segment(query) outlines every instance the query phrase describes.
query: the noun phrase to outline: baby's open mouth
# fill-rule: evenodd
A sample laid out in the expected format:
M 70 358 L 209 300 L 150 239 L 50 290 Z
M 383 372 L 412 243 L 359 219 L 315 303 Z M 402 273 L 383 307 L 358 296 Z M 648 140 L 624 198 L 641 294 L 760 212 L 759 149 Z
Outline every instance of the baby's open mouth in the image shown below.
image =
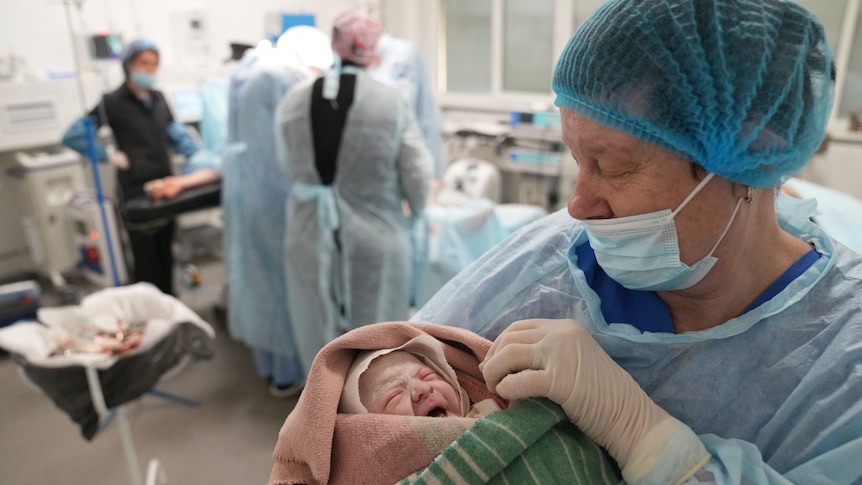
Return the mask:
M 437 407 L 430 410 L 427 415 L 429 417 L 445 417 L 449 416 L 449 415 L 448 411 L 444 408 L 440 407 Z

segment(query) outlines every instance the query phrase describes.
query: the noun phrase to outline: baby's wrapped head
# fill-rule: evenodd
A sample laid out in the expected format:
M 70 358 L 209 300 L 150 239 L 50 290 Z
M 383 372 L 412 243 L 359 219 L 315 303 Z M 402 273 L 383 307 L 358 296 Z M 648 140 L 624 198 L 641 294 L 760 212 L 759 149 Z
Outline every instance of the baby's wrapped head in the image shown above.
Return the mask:
M 453 416 L 464 416 L 469 412 L 470 402 L 466 393 L 458 384 L 454 369 L 447 363 L 441 343 L 429 335 L 421 335 L 396 348 L 360 352 L 356 357 L 346 377 L 338 412 L 347 413 L 371 413 L 438 417 Z

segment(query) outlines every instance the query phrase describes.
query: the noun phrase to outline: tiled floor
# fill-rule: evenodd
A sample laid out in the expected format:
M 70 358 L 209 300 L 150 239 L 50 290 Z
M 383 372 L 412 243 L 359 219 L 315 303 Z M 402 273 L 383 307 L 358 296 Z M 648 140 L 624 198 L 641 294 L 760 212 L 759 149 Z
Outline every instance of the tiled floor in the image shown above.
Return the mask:
M 193 363 L 171 379 L 159 383 L 157 389 L 198 401 L 199 407 L 193 407 L 147 395 L 127 406 L 134 446 L 143 475 L 150 460 L 157 457 L 164 466 L 169 484 L 200 485 L 266 484 L 272 463 L 271 456 L 281 424 L 295 403 L 295 399 L 278 399 L 269 395 L 266 384 L 256 376 L 250 353 L 246 347 L 230 339 L 223 324 L 217 321 L 213 305 L 221 300 L 219 288 L 223 279 L 223 267 L 217 262 L 202 267 L 203 285 L 196 290 L 182 290 L 180 298 L 215 328 L 217 336 L 213 343 L 215 355 L 212 360 Z M 131 484 L 117 419 L 88 442 L 82 437 L 79 427 L 47 397 L 24 383 L 11 359 L 3 357 L 0 363 L 0 485 L 52 484 L 59 485 Z

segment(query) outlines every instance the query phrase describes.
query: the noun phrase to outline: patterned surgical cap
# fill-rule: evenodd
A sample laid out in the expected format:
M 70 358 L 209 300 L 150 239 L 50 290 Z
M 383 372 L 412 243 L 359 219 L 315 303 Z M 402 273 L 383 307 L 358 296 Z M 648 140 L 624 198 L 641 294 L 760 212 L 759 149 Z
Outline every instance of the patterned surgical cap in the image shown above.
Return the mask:
M 332 47 L 335 52 L 342 60 L 349 61 L 365 66 L 371 64 L 375 59 L 375 51 L 377 43 L 381 35 L 382 29 L 379 20 L 360 10 L 350 10 L 339 15 L 334 21 L 334 29 L 332 43 Z

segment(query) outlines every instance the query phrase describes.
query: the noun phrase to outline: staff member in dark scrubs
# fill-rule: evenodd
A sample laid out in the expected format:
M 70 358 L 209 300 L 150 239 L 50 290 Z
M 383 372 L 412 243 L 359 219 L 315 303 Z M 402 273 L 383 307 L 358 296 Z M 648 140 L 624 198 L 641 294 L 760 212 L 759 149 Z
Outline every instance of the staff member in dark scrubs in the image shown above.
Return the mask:
M 169 149 L 190 158 L 199 148 L 182 123 L 176 122 L 162 92 L 153 89 L 159 64 L 159 49 L 149 40 L 139 39 L 129 43 L 122 58 L 125 82 L 114 91 L 103 96 L 102 101 L 87 115 L 94 117 L 97 127 L 109 125 L 116 143 L 116 149 L 96 146 L 99 157 L 117 168 L 117 184 L 120 201 L 144 195 L 144 183 L 172 175 Z M 173 258 L 171 248 L 176 223 L 172 220 L 144 226 L 127 225 L 134 258 L 135 280 L 153 283 L 164 293 L 173 294 Z M 63 138 L 63 144 L 83 154 L 87 153 L 85 122 L 82 117 L 68 129 Z

